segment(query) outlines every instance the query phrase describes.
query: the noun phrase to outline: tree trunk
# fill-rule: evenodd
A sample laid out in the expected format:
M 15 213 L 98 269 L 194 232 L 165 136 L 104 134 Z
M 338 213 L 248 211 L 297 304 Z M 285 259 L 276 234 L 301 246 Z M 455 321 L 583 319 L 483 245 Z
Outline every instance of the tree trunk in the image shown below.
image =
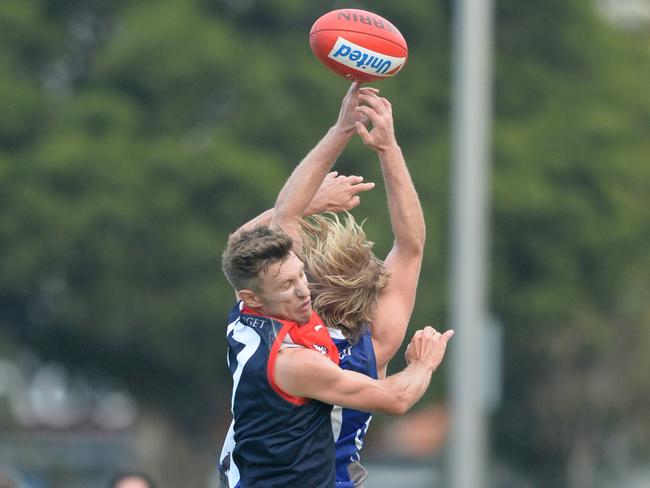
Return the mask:
M 587 437 L 578 433 L 574 443 L 568 460 L 567 471 L 567 488 L 594 488 L 596 485 L 596 468 L 594 452 Z

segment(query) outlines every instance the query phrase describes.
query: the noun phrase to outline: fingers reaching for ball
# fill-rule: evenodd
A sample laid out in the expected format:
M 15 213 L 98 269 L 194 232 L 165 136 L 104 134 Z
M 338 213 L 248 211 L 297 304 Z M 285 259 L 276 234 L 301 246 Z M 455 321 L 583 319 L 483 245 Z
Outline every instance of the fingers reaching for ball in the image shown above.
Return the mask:
M 377 152 L 381 152 L 397 146 L 394 129 L 392 110 L 392 105 L 386 98 L 380 97 L 378 90 L 359 91 L 358 98 L 360 103 L 355 109 L 359 117 L 355 124 L 356 131 L 366 145 Z

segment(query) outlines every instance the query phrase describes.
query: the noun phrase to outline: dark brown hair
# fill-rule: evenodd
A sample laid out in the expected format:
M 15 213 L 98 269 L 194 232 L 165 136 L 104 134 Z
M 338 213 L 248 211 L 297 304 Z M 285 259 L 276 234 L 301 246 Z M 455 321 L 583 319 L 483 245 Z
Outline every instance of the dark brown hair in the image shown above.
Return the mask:
M 284 261 L 289 255 L 292 249 L 293 242 L 291 238 L 282 231 L 265 226 L 258 226 L 252 229 L 238 232 L 231 235 L 222 256 L 222 268 L 226 277 L 235 290 L 250 289 L 254 291 L 259 291 L 259 274 L 275 262 Z

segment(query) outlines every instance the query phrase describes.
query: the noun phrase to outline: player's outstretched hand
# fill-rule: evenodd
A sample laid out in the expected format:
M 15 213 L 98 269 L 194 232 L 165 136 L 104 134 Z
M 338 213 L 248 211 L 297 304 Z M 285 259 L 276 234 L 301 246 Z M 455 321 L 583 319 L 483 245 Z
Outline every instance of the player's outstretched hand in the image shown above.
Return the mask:
M 335 170 L 327 175 L 311 202 L 306 212 L 307 216 L 322 212 L 335 212 L 348 211 L 360 204 L 360 200 L 359 193 L 371 190 L 376 185 L 371 182 L 364 183 L 361 176 L 352 176 L 339 175 Z
M 426 326 L 425 328 L 416 332 L 413 337 L 406 350 L 405 357 L 408 365 L 413 364 L 421 365 L 435 371 L 442 361 L 445 353 L 447 344 L 449 340 L 454 334 L 454 330 L 448 330 L 442 334 L 438 332 L 430 326 Z
M 364 116 L 370 122 L 371 126 L 369 131 L 367 124 L 362 121 L 357 121 L 355 125 L 357 132 L 367 146 L 378 152 L 385 151 L 396 146 L 397 144 L 395 136 L 391 103 L 385 98 L 380 97 L 377 92 L 369 91 L 358 94 L 359 101 L 365 103 L 356 107 L 356 111 Z
M 359 105 L 360 97 L 371 95 L 377 96 L 379 92 L 378 89 L 370 87 L 361 87 L 359 82 L 353 82 L 347 92 L 342 102 L 336 126 L 340 130 L 344 132 L 354 133 L 357 121 L 366 124 L 368 120 L 363 112 L 356 111 Z

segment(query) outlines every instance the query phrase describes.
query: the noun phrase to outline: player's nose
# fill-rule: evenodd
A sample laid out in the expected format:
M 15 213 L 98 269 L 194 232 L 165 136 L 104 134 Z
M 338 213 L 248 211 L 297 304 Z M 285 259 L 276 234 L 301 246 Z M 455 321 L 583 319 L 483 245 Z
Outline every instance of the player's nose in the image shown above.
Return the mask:
M 310 295 L 310 291 L 308 286 L 307 283 L 300 283 L 296 288 L 296 292 L 299 297 L 301 298 L 305 298 L 309 296 Z

